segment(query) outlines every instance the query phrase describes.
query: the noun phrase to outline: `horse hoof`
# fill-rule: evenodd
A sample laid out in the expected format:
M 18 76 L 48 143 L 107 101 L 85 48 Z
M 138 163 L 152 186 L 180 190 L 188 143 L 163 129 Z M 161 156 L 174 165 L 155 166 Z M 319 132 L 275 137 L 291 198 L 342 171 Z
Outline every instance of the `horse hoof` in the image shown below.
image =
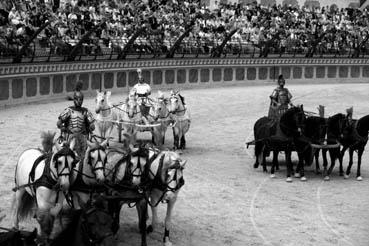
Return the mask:
M 345 174 L 344 175 L 344 179 L 348 179 L 349 177 L 349 175 Z
M 344 176 L 344 174 L 343 173 L 339 173 L 339 176 Z
M 325 181 L 329 181 L 330 179 L 330 177 L 329 176 L 325 176 L 324 179 Z
M 292 182 L 292 178 L 290 177 L 289 176 L 286 180 L 286 182 L 291 183 Z
M 258 168 L 259 164 L 256 164 L 256 162 L 253 166 L 255 169 Z
M 263 172 L 268 172 L 268 170 L 263 168 Z
M 299 179 L 304 182 L 307 181 L 307 178 L 304 176 Z
M 295 173 L 294 176 L 296 178 L 300 178 L 300 173 Z
M 321 174 L 321 171 L 320 170 L 316 170 L 315 173 L 317 175 Z
M 359 175 L 356 179 L 358 180 L 356 181 L 362 181 L 364 179 L 360 176 Z
M 149 225 L 147 228 L 147 232 L 148 234 L 153 232 L 153 228 L 152 225 Z
M 271 178 L 275 178 L 277 176 L 275 174 L 271 174 L 270 177 Z

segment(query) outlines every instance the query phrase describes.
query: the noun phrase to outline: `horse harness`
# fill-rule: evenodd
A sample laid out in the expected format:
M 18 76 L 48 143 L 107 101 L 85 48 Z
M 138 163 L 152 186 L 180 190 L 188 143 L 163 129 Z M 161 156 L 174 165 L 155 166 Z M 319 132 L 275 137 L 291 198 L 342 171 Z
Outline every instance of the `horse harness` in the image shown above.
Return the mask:
M 179 162 L 176 162 L 175 166 L 172 168 L 176 169 L 176 171 L 174 176 L 172 180 L 166 182 L 168 175 L 168 173 L 166 173 L 165 181 L 162 181 L 161 176 L 163 169 L 165 154 L 162 154 L 159 161 L 159 165 L 156 174 L 154 174 L 151 170 L 151 166 L 152 162 L 150 162 L 147 168 L 147 170 L 154 178 L 151 182 L 151 188 L 161 190 L 162 194 L 160 198 L 157 202 L 156 204 L 152 204 L 146 193 L 145 192 L 147 201 L 151 207 L 156 207 L 162 201 L 164 197 L 167 192 L 173 192 L 173 193 L 179 190 L 185 183 L 183 176 L 179 179 L 176 186 L 175 187 L 171 187 L 168 185 L 172 182 L 177 181 L 177 172 L 179 168 L 180 170 Z
M 83 176 L 89 178 L 89 179 L 93 179 L 96 177 L 90 176 L 88 175 L 83 173 L 83 167 L 84 163 L 82 161 L 82 165 L 80 165 L 78 170 L 75 169 L 73 170 L 77 172 L 77 176 L 75 181 L 72 186 L 71 190 L 76 191 L 78 191 L 86 193 L 91 193 L 92 190 L 96 191 L 97 186 L 93 188 L 95 189 L 91 189 L 91 186 L 86 184 L 83 180 Z M 90 155 L 89 154 L 87 164 L 90 165 L 93 173 L 98 170 L 103 170 L 104 174 L 105 172 L 105 168 L 107 160 L 107 156 L 105 156 L 104 161 L 101 157 L 100 152 L 98 152 L 98 158 L 96 162 L 97 164 L 99 161 L 103 163 L 103 166 L 97 168 L 92 166 L 92 159 Z M 98 147 L 93 148 L 89 150 L 90 153 L 97 150 L 101 150 L 105 151 L 104 147 L 99 145 Z
M 65 160 L 65 166 L 60 172 L 55 175 L 51 170 L 50 166 L 52 161 L 54 161 L 61 156 L 66 156 L 71 155 L 73 159 L 75 159 L 75 155 L 73 151 L 69 149 L 64 148 L 53 155 L 51 153 L 44 153 L 36 159 L 33 165 L 30 173 L 29 178 L 28 184 L 14 188 L 14 189 L 18 189 L 24 187 L 33 187 L 33 193 L 38 187 L 42 186 L 46 187 L 50 189 L 55 189 L 58 184 L 56 180 L 58 176 L 69 176 L 71 172 L 67 173 L 61 173 L 67 168 L 69 168 L 69 164 L 67 160 Z M 45 161 L 45 166 L 42 174 L 39 179 L 35 180 L 35 174 L 37 166 L 43 161 Z M 74 160 L 71 164 L 71 169 L 75 166 L 78 161 Z M 57 163 L 55 162 L 53 167 L 57 168 Z
M 119 188 L 128 189 L 136 189 L 136 188 L 132 186 L 132 178 L 135 177 L 143 177 L 144 175 L 143 176 L 144 171 L 142 171 L 141 164 L 141 157 L 145 158 L 146 160 L 146 164 L 151 163 L 156 157 L 156 155 L 150 158 L 148 158 L 149 154 L 148 155 L 148 150 L 143 148 L 138 149 L 140 150 L 125 155 L 119 160 L 115 166 L 113 173 L 113 183 L 117 183 L 115 179 L 120 166 L 126 161 L 127 165 L 125 169 L 125 173 L 123 179 L 117 184 L 121 187 Z M 130 171 L 131 167 L 133 164 L 131 160 L 132 157 L 138 157 L 137 164 L 137 166 L 134 170 Z M 141 170 L 140 171 L 139 174 L 134 174 L 137 169 Z

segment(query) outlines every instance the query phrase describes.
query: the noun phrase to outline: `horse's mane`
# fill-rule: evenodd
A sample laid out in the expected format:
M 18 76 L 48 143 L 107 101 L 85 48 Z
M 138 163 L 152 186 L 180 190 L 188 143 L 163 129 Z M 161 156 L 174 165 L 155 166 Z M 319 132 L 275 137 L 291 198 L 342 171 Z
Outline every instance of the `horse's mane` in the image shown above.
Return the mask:
M 54 144 L 54 138 L 56 133 L 54 132 L 47 131 L 46 133 L 45 131 L 41 133 L 41 140 L 42 147 L 44 152 L 48 153 L 51 152 L 52 148 Z
M 178 93 L 178 95 L 183 105 L 187 104 L 185 103 L 185 99 L 182 95 Z
M 303 113 L 303 109 L 299 107 L 293 107 L 289 109 L 281 116 L 280 122 L 280 126 L 282 130 L 285 134 L 294 134 L 297 129 L 294 128 L 297 128 L 296 123 L 293 117 L 296 113 L 301 112 Z
M 341 113 L 338 113 L 328 118 L 328 126 L 330 126 L 332 124 L 337 122 L 338 120 L 346 118 L 345 117 L 345 115 Z
M 300 111 L 302 110 L 298 107 L 293 107 L 289 109 L 281 116 L 281 122 L 284 121 L 282 122 L 290 121 L 292 117 L 293 117 L 296 112 Z
M 339 135 L 340 133 L 339 125 L 336 124 L 341 120 L 343 120 L 345 119 L 345 115 L 341 113 L 338 113 L 328 118 L 327 123 L 327 129 L 329 134 Z

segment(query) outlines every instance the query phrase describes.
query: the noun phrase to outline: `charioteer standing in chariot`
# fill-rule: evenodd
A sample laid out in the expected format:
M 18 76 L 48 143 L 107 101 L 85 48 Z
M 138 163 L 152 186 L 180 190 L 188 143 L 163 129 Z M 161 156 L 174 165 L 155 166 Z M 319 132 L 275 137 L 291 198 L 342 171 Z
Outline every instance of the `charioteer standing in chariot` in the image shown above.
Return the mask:
M 139 67 L 137 70 L 138 77 L 138 81 L 136 85 L 131 89 L 131 94 L 135 93 L 134 94 L 136 97 L 137 101 L 140 106 L 140 110 L 142 115 L 143 115 L 146 119 L 150 109 L 149 95 L 151 95 L 151 88 L 149 84 L 145 83 L 145 82 L 142 76 L 142 71 Z
M 293 106 L 291 102 L 292 95 L 291 94 L 288 89 L 284 87 L 285 85 L 285 80 L 283 76 L 284 75 L 279 75 L 278 80 L 278 87 L 275 89 L 270 97 L 271 101 L 269 110 L 268 117 L 277 120 L 279 120 L 282 114 L 286 112 L 288 110 L 289 106 Z
M 67 107 L 58 117 L 57 126 L 61 131 L 64 138 L 68 141 L 74 137 L 78 138 L 82 141 L 79 141 L 82 146 L 77 149 L 77 153 L 81 159 L 83 158 L 87 148 L 87 142 L 88 134 L 93 132 L 95 128 L 94 124 L 95 120 L 93 115 L 86 107 L 82 107 L 84 96 L 81 90 L 83 85 L 81 81 L 78 81 L 75 88 L 73 96 L 74 106 Z

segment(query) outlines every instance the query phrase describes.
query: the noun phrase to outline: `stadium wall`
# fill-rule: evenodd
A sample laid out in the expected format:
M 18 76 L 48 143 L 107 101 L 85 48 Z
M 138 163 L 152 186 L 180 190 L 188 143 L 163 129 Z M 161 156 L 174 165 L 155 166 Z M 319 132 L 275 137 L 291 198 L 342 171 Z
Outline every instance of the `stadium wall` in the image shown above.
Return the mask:
M 94 95 L 96 90 L 110 90 L 117 93 L 125 93 L 137 82 L 136 68 L 142 68 L 145 81 L 149 83 L 153 89 L 176 89 L 241 85 L 274 84 L 279 74 L 283 74 L 288 83 L 369 83 L 369 59 L 307 59 L 301 58 L 285 59 L 281 58 L 275 59 L 223 59 L 195 59 L 108 61 L 61 63 L 29 64 L 13 64 L 0 66 L 0 106 L 12 105 L 64 98 L 74 90 L 74 85 L 77 80 L 83 81 L 83 89 L 87 95 Z

